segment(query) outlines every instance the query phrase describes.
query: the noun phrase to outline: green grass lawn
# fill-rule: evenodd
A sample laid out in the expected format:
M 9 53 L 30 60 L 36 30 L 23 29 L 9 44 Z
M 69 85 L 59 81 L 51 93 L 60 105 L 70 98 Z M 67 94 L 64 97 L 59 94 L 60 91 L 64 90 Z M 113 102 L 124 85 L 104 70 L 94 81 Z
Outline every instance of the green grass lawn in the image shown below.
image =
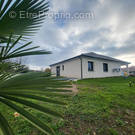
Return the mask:
M 32 109 L 26 108 L 28 110 L 44 122 L 47 122 L 55 130 L 57 135 L 135 135 L 135 83 L 133 87 L 129 87 L 129 80 L 135 81 L 135 78 L 131 77 L 125 79 L 121 77 L 114 78 L 92 79 L 86 79 L 74 82 L 77 86 L 80 92 L 75 96 L 63 97 L 50 97 L 54 99 L 60 99 L 67 101 L 68 105 L 66 107 L 64 106 L 52 105 L 48 104 L 48 106 L 53 108 L 58 111 L 64 114 L 64 120 L 50 117 Z M 11 125 L 14 129 L 15 135 L 44 135 L 38 131 L 30 124 L 24 120 L 21 116 L 16 118 L 14 116 L 14 111 L 8 109 L 4 106 L 0 105 L 0 111 L 2 110 L 7 119 L 9 120 Z M 45 104 L 38 102 L 43 105 Z
M 135 81 L 135 78 L 128 77 L 130 78 L 125 79 L 121 77 L 115 77 L 117 78 L 113 78 L 91 79 L 87 79 L 81 80 L 76 83 L 78 87 L 79 91 L 78 95 L 75 95 L 77 96 L 71 98 L 69 107 L 67 111 L 66 110 L 65 120 L 60 130 L 66 134 L 69 135 L 135 135 L 135 85 L 134 83 L 134 87 L 129 87 L 129 81 Z

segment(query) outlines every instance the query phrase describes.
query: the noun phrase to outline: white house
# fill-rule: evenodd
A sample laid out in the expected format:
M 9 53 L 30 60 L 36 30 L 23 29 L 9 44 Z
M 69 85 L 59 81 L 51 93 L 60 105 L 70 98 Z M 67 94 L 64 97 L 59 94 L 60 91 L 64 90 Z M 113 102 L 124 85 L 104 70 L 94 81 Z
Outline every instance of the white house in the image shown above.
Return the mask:
M 87 78 L 97 78 L 106 77 L 121 76 L 122 74 L 121 66 L 126 65 L 128 69 L 128 62 L 119 60 L 114 58 L 102 55 L 97 54 L 92 52 L 91 52 L 89 53 L 82 54 L 72 58 L 50 65 L 51 69 L 51 72 L 57 76 L 62 76 L 72 78 L 76 78 L 80 79 Z

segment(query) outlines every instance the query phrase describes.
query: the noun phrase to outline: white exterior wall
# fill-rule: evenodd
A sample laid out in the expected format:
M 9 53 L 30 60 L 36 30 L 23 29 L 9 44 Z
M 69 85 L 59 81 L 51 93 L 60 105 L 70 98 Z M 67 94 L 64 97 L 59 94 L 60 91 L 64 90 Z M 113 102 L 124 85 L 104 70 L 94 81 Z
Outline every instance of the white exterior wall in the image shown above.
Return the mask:
M 74 58 L 76 59 L 71 60 L 58 64 L 54 66 L 51 66 L 51 72 L 56 75 L 56 67 L 59 66 L 60 66 L 60 76 L 62 76 L 72 78 L 81 78 L 81 66 L 80 59 L 78 58 Z M 64 65 L 64 70 L 62 70 L 62 65 Z
M 121 76 L 121 71 L 119 72 L 113 72 L 113 69 L 118 68 L 122 67 L 120 66 L 122 65 L 118 62 L 116 62 L 104 60 L 89 58 L 85 58 L 87 57 L 83 58 L 82 57 L 83 72 L 83 78 L 95 78 L 110 77 L 117 76 Z M 94 64 L 94 71 L 88 71 L 88 61 L 92 61 Z M 103 63 L 107 63 L 108 65 L 108 72 L 104 72 L 103 69 Z
M 105 60 L 96 59 L 84 57 L 82 59 L 82 66 L 83 78 L 99 78 L 106 77 L 121 76 L 121 71 L 119 72 L 113 72 L 113 69 L 118 68 L 122 67 L 120 66 L 122 65 L 118 62 L 116 62 Z M 72 78 L 76 78 L 81 79 L 81 62 L 79 58 L 74 58 L 76 59 L 71 60 L 55 65 L 56 66 L 51 66 L 51 72 L 56 75 L 56 67 L 59 66 L 60 66 L 60 76 L 62 76 Z M 94 62 L 94 71 L 88 71 L 88 61 L 90 61 Z M 104 72 L 103 69 L 103 63 L 107 63 L 108 65 L 108 72 Z M 64 70 L 62 70 L 62 65 L 64 65 Z

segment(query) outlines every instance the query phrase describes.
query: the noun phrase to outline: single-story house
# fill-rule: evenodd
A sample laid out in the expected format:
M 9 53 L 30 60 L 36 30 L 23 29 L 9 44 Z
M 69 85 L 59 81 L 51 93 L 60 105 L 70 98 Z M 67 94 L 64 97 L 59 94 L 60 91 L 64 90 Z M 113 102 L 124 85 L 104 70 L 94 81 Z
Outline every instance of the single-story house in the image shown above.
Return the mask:
M 51 69 L 51 72 L 57 76 L 62 76 L 72 78 L 76 78 L 80 79 L 87 78 L 96 78 L 107 77 L 120 76 L 122 75 L 121 66 L 127 65 L 126 66 L 128 69 L 128 64 L 131 64 L 128 62 L 124 61 L 107 56 L 102 55 L 92 52 L 88 53 L 85 53 L 69 59 L 64 60 L 54 64 L 50 65 Z

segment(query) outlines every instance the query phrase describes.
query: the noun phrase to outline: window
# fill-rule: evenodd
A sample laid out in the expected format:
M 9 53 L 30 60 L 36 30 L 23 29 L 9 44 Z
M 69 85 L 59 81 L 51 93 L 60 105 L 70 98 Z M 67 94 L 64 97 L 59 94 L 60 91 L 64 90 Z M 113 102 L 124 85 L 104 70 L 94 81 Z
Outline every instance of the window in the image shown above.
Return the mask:
M 120 68 L 115 68 L 111 70 L 114 72 L 120 72 Z
M 88 71 L 94 71 L 93 62 L 88 61 Z
M 108 64 L 107 63 L 103 63 L 103 70 L 104 72 L 108 72 Z
M 64 72 L 64 65 L 62 65 L 62 69 Z

